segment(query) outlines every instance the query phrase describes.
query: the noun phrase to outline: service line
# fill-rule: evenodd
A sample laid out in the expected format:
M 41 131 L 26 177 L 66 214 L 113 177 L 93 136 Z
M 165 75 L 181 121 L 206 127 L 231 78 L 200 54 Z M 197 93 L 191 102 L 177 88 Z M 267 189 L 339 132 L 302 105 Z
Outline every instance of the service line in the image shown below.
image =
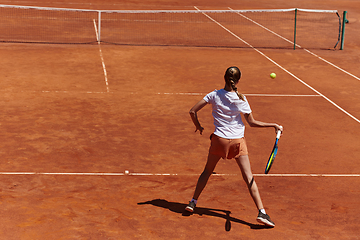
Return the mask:
M 267 97 L 321 97 L 321 95 L 317 95 L 311 94 L 307 95 L 303 94 L 258 94 L 246 93 L 242 93 L 246 96 L 250 96 Z M 204 95 L 204 97 L 207 93 L 170 93 L 164 92 L 166 93 L 156 93 L 159 95 L 193 95 L 197 96 L 200 95 Z M 132 92 L 131 94 L 136 94 Z

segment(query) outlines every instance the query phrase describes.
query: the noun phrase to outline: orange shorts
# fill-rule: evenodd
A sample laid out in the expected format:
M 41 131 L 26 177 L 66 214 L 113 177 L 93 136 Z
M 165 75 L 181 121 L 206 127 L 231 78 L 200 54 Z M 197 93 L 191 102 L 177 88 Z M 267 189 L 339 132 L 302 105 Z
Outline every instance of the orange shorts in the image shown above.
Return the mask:
M 242 155 L 248 155 L 248 152 L 246 142 L 244 137 L 239 139 L 227 139 L 216 136 L 218 135 L 212 134 L 210 137 L 211 141 L 211 145 L 209 149 L 209 153 L 220 156 L 224 159 L 228 159 L 237 158 Z

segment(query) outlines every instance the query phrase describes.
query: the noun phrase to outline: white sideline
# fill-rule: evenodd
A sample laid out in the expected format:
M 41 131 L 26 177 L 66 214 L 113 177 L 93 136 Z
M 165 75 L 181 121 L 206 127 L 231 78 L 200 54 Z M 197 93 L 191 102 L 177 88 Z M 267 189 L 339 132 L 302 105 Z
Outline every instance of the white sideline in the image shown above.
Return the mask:
M 96 35 L 96 38 L 98 43 L 100 56 L 102 64 L 105 80 L 105 81 L 107 92 L 110 92 L 109 87 L 108 81 L 107 72 L 103 56 L 101 46 L 99 39 L 98 29 L 97 28 L 95 19 L 93 19 L 94 26 Z

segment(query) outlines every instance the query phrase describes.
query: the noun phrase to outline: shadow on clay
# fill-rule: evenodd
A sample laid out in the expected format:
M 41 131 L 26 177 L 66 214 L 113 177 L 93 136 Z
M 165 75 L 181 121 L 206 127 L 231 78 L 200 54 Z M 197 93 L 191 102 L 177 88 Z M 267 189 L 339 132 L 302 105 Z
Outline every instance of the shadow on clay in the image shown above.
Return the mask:
M 203 215 L 211 216 L 221 218 L 225 220 L 226 220 L 225 225 L 225 230 L 230 232 L 231 228 L 231 223 L 233 222 L 242 224 L 248 226 L 252 229 L 266 229 L 273 228 L 268 226 L 258 224 L 254 224 L 235 218 L 230 216 L 231 212 L 226 210 L 218 209 L 212 209 L 208 208 L 196 207 L 194 212 L 192 213 L 186 211 L 185 208 L 188 205 L 186 204 L 175 202 L 170 202 L 166 200 L 162 199 L 155 199 L 150 201 L 137 203 L 139 205 L 144 205 L 149 204 L 158 207 L 164 208 L 176 213 L 181 214 L 183 215 L 181 216 L 189 216 L 194 214 L 202 216 Z

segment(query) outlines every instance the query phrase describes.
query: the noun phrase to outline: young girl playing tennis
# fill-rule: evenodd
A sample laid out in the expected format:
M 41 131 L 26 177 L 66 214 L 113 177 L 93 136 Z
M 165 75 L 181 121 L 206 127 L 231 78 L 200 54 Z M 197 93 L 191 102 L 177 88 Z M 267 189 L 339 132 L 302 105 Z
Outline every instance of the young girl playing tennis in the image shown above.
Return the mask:
M 197 116 L 197 112 L 202 109 L 205 105 L 212 104 L 212 113 L 214 120 L 215 130 L 211 137 L 211 145 L 209 151 L 207 162 L 203 171 L 198 180 L 193 198 L 185 209 L 190 212 L 193 212 L 200 194 L 205 187 L 210 176 L 213 172 L 218 162 L 221 158 L 226 159 L 230 159 L 234 158 L 240 168 L 243 178 L 247 185 L 251 196 L 259 211 L 257 221 L 273 228 L 275 225 L 266 213 L 261 200 L 258 188 L 252 173 L 246 144 L 244 136 L 245 127 L 240 114 L 241 112 L 251 127 L 274 127 L 276 131 L 283 130 L 281 126 L 275 123 L 267 123 L 255 120 L 250 107 L 245 97 L 237 91 L 237 85 L 241 76 L 240 70 L 236 67 L 229 67 L 225 73 L 225 85 L 224 89 L 214 91 L 206 95 L 204 98 L 194 105 L 190 111 L 191 118 L 196 127 L 196 131 L 202 133 L 204 129 L 201 125 Z

